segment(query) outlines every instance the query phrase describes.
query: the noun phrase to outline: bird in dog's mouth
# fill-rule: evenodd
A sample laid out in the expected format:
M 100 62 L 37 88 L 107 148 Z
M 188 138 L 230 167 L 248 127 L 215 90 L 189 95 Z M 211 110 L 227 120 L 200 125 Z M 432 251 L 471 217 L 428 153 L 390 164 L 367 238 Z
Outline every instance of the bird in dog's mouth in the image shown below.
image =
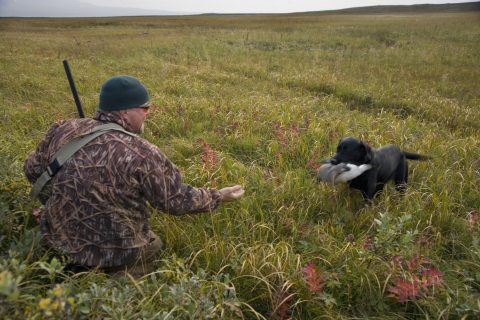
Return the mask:
M 351 180 L 357 177 L 366 171 L 374 167 L 370 164 L 363 164 L 358 166 L 354 164 L 346 163 L 341 163 L 334 165 L 330 163 L 325 163 L 318 169 L 317 173 L 316 182 L 318 183 L 322 181 L 328 182 L 333 184 L 333 185 Z

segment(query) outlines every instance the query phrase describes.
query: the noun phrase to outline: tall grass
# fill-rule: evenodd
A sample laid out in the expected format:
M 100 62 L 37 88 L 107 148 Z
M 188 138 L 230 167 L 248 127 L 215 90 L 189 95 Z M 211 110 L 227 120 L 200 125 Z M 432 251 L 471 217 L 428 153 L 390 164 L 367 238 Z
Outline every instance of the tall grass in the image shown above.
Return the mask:
M 0 314 L 7 318 L 147 318 L 170 319 L 231 318 L 264 319 L 376 318 L 472 318 L 480 315 L 480 256 L 478 210 L 480 205 L 479 98 L 480 33 L 478 13 L 408 13 L 383 15 L 217 15 L 168 17 L 65 19 L 0 19 L 0 115 L 3 129 L 0 135 L 0 246 L 4 259 L 0 263 Z M 38 225 L 31 212 L 42 208 L 27 197 L 30 187 L 23 175 L 23 161 L 41 139 L 52 122 L 77 116 L 61 62 L 68 59 L 87 117 L 95 113 L 101 83 L 114 74 L 128 74 L 140 78 L 150 90 L 155 110 L 147 121 L 146 139 L 158 145 L 184 172 L 185 181 L 196 186 L 220 187 L 241 183 L 247 192 L 238 202 L 224 204 L 216 211 L 193 216 L 173 217 L 152 210 L 151 226 L 167 244 L 157 272 L 142 279 L 110 279 L 97 269 L 74 274 L 65 269 L 66 258 L 43 250 L 39 245 Z M 409 151 L 434 155 L 432 162 L 410 162 L 410 185 L 402 197 L 389 185 L 373 206 L 364 207 L 359 194 L 343 185 L 334 187 L 315 183 L 315 169 L 322 159 L 332 155 L 340 138 L 354 135 L 377 146 L 394 143 Z

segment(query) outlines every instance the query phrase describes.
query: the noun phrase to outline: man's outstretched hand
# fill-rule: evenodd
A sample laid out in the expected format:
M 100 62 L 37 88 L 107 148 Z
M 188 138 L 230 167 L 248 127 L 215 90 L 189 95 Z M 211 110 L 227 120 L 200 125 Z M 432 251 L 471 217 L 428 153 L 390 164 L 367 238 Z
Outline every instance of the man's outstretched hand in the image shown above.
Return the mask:
M 233 201 L 237 199 L 244 194 L 245 191 L 242 186 L 238 185 L 231 187 L 227 187 L 219 190 L 219 191 L 222 195 L 222 202 L 228 202 Z

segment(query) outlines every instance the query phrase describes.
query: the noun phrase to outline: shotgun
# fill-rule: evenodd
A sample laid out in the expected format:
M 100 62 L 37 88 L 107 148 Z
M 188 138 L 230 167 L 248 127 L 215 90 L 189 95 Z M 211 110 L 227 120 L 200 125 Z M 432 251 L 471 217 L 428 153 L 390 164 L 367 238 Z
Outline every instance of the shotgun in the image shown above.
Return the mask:
M 77 92 L 73 77 L 67 60 L 63 60 L 63 63 L 65 70 L 70 86 L 75 102 L 80 118 L 85 118 L 85 117 L 81 103 Z

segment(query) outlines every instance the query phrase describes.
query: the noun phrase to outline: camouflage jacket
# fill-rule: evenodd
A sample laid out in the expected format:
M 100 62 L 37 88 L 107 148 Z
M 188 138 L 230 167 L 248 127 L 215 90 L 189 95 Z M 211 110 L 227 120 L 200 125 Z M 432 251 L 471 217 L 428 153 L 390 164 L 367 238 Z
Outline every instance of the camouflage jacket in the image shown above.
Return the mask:
M 140 249 L 150 243 L 148 237 L 150 212 L 147 207 L 147 202 L 156 209 L 172 215 L 210 211 L 216 208 L 222 199 L 219 190 L 207 188 L 198 188 L 182 183 L 182 175 L 178 168 L 167 158 L 157 146 L 137 136 L 131 136 L 119 131 L 110 131 L 94 139 L 72 156 L 52 179 L 45 189 L 52 193 L 45 203 L 45 209 L 40 222 L 43 244 L 67 254 L 72 258 L 74 264 L 86 266 L 114 267 L 124 265 L 136 259 Z M 115 112 L 108 112 L 99 110 L 93 119 L 74 119 L 64 120 L 53 124 L 35 150 L 29 155 L 24 164 L 24 171 L 28 180 L 34 183 L 46 168 L 55 152 L 69 140 L 94 127 L 111 121 L 119 124 L 129 132 L 133 129 Z

